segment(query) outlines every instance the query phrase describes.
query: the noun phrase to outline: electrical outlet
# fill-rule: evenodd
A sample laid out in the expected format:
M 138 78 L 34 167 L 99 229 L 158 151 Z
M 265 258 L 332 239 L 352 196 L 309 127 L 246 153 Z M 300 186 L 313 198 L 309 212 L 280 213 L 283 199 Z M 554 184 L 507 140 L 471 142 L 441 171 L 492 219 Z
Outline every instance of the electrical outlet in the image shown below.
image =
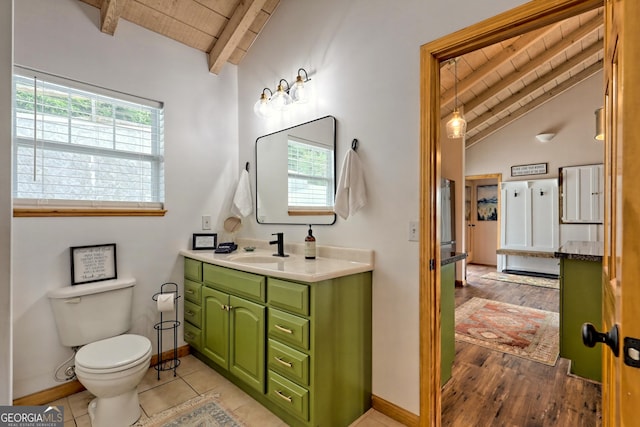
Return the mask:
M 410 221 L 409 224 L 409 236 L 408 240 L 411 241 L 419 241 L 419 222 L 417 221 Z
M 202 218 L 202 230 L 211 230 L 211 216 L 209 215 L 203 215 Z

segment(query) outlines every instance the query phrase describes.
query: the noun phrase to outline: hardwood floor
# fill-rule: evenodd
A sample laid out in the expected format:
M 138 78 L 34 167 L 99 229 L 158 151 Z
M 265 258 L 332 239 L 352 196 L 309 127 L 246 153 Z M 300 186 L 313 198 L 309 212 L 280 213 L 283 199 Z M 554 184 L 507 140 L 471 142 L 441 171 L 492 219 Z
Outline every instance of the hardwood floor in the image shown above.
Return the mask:
M 569 360 L 559 358 L 554 367 L 456 340 L 456 352 L 452 377 L 443 388 L 442 405 L 442 425 L 460 427 L 475 426 L 536 427 L 549 426 L 560 427 L 601 426 L 601 384 L 568 375 Z M 496 268 L 469 264 L 467 274 L 467 286 L 456 289 L 456 307 L 473 297 L 478 297 L 557 312 L 559 305 L 559 290 L 483 279 L 480 277 Z

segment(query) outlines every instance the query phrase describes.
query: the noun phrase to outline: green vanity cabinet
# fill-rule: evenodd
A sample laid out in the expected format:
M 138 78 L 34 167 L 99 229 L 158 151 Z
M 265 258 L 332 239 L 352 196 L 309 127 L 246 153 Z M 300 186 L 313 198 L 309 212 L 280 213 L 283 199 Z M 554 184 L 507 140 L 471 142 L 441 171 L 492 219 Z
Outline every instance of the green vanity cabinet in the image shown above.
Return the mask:
M 598 330 L 602 330 L 602 289 L 601 285 L 602 275 L 602 263 L 594 261 L 562 258 L 560 262 L 560 356 L 571 360 L 571 373 L 586 378 L 596 381 L 601 381 L 602 371 L 602 344 L 589 349 L 583 344 L 581 332 L 582 325 L 587 322 L 592 323 Z
M 451 263 L 442 266 L 441 271 L 441 385 L 443 385 L 452 377 L 452 370 L 455 354 L 455 263 Z
M 222 280 L 220 276 L 220 268 L 205 264 L 203 277 L 206 284 L 202 291 L 203 322 L 201 351 L 205 356 L 235 377 L 259 392 L 263 393 L 265 388 L 264 370 L 265 362 L 265 306 L 211 287 L 223 281 L 223 288 L 232 289 L 234 281 L 238 283 L 242 293 L 246 293 L 245 285 L 250 284 L 249 289 L 253 289 L 254 284 L 264 282 L 264 278 L 252 274 L 233 271 L 222 271 Z
M 372 308 L 371 271 L 311 283 L 295 281 L 249 273 L 206 263 L 202 263 L 201 322 L 202 346 L 193 348 L 195 355 L 241 388 L 291 426 L 308 427 L 333 427 L 348 426 L 371 407 L 371 369 L 372 333 L 371 324 Z

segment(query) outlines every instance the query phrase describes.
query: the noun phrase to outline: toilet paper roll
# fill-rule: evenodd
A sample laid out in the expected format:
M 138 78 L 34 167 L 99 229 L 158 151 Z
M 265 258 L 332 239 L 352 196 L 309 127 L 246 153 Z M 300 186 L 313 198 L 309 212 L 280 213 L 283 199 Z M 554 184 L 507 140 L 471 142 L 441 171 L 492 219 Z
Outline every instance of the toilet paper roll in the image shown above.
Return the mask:
M 169 312 L 174 311 L 174 293 L 166 293 L 162 294 L 158 294 L 157 301 L 157 310 L 160 312 Z

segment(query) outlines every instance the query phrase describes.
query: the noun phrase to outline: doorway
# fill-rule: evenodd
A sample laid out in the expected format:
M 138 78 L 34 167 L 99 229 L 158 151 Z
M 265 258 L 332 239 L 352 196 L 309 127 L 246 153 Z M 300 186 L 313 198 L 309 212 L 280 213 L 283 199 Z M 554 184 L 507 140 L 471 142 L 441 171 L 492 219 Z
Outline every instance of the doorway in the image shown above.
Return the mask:
M 439 264 L 439 236 L 437 231 L 438 217 L 432 213 L 437 212 L 437 198 L 428 195 L 438 194 L 441 171 L 439 76 L 441 63 L 445 61 L 475 50 L 568 18 L 602 6 L 602 0 L 536 0 L 425 45 L 421 47 L 421 149 L 420 258 L 424 260 L 434 260 Z M 420 426 L 440 426 L 441 396 L 439 375 L 433 372 L 440 372 L 440 268 L 429 269 L 429 262 L 420 262 Z

